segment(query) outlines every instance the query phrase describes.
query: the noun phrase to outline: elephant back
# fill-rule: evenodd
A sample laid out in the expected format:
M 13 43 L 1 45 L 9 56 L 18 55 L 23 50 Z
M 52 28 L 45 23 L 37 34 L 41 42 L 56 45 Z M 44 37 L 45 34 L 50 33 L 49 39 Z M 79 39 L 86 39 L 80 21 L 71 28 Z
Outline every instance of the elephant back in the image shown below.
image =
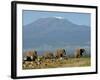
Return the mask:
M 33 50 L 35 51 L 28 51 L 26 52 L 26 56 L 31 57 L 32 56 L 36 57 L 37 55 L 37 51 Z

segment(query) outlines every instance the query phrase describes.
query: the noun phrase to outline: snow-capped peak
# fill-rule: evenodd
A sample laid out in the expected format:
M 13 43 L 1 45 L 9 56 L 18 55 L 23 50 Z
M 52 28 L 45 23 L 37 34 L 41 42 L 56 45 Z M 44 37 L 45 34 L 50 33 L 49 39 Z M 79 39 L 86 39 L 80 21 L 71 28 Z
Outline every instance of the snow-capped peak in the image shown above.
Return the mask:
M 55 18 L 60 19 L 65 19 L 62 17 L 58 16 L 54 16 Z

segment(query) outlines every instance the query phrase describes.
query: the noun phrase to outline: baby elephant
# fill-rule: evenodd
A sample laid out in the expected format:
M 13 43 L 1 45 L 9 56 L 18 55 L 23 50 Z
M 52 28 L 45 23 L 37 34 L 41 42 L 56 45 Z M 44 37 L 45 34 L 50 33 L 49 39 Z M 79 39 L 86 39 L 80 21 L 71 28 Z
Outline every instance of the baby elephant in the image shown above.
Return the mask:
M 85 51 L 85 49 L 81 48 L 77 48 L 75 54 L 75 58 L 79 58 L 83 56 L 83 54 Z

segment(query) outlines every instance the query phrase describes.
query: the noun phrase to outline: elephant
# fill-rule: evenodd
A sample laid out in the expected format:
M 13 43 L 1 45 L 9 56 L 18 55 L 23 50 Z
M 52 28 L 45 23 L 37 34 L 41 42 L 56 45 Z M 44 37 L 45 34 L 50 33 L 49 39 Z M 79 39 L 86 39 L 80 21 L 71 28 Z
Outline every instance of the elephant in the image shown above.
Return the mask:
M 43 56 L 45 59 L 52 59 L 54 56 L 52 52 L 48 51 L 46 51 Z
M 65 57 L 66 56 L 66 52 L 65 49 L 57 49 L 55 53 L 55 57 L 58 58 Z
M 32 50 L 34 51 L 26 51 L 25 54 L 24 60 L 27 61 L 35 61 L 36 58 L 37 60 L 37 55 L 38 57 L 37 52 L 38 51 Z
M 81 48 L 77 48 L 75 54 L 75 58 L 79 58 L 83 56 L 83 54 L 85 51 L 85 49 Z

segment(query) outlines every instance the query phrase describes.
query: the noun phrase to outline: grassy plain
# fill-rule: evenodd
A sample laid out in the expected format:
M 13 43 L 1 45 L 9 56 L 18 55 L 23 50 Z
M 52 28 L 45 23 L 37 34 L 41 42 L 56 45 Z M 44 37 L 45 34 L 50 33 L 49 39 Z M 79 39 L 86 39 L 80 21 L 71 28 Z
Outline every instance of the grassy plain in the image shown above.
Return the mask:
M 34 61 L 26 61 L 22 64 L 24 65 L 22 66 L 24 70 L 27 69 L 38 69 L 51 68 L 55 68 L 68 67 L 82 67 L 91 66 L 91 58 L 89 57 L 83 57 L 81 58 L 75 58 L 61 59 L 57 59 L 53 60 L 49 59 L 44 59 L 40 62 Z

